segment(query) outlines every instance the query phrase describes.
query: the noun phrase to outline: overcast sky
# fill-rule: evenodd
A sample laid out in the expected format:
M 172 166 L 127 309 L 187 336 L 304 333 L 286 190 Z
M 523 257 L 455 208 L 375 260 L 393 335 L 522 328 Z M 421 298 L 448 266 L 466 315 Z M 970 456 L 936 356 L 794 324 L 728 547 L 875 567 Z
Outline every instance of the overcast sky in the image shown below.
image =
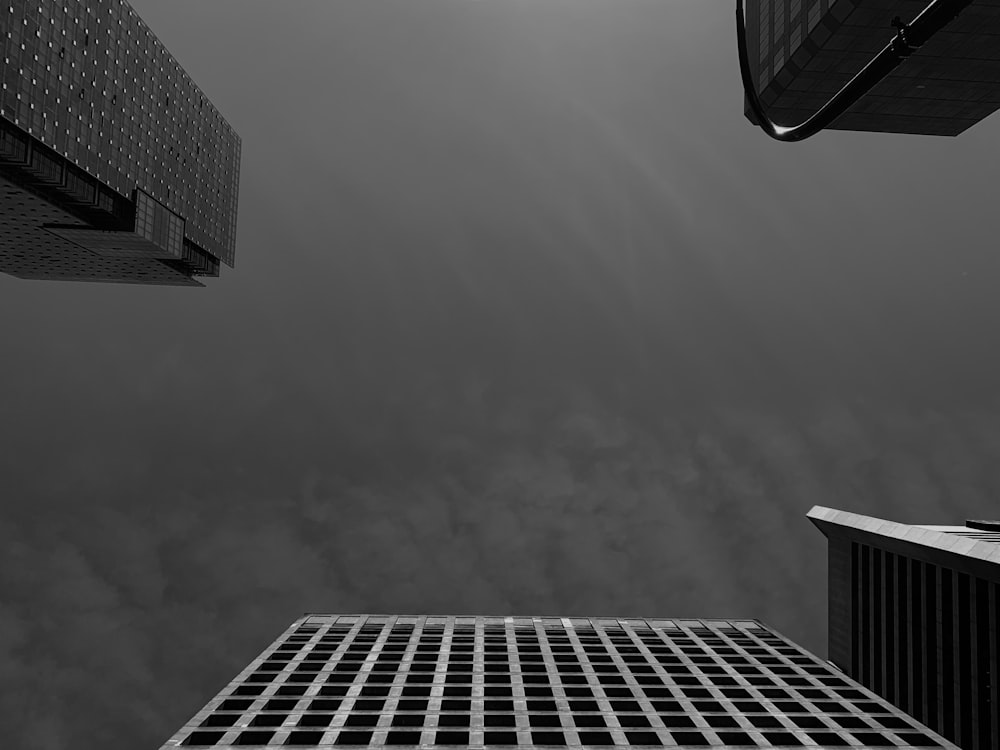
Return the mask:
M 956 139 L 829 132 L 801 144 L 775 144 L 744 120 L 730 0 L 131 0 L 139 13 L 239 132 L 243 149 L 236 266 L 199 290 L 0 279 L 0 466 L 4 501 L 0 527 L 0 719 L 8 748 L 51 749 L 156 748 L 302 612 L 755 617 L 826 657 L 825 539 L 804 517 L 815 503 L 906 522 L 947 524 L 996 515 L 1000 452 L 997 148 L 1000 121 L 993 117 Z

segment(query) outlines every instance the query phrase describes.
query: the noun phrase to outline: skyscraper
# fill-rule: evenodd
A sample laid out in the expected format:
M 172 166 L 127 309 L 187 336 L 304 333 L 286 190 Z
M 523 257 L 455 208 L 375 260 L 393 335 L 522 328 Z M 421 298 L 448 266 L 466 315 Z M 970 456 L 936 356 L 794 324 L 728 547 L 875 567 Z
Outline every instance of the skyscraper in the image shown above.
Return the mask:
M 935 526 L 909 525 L 816 506 L 807 515 L 828 539 L 829 566 L 829 653 L 831 661 L 860 683 L 966 750 L 995 750 L 1000 747 L 998 683 L 1000 600 L 1000 521 L 968 521 L 965 526 Z
M 931 0 L 746 0 L 747 38 L 755 84 L 770 118 L 783 125 L 796 125 L 811 116 L 874 57 L 894 36 L 893 18 L 909 23 Z M 973 0 L 972 4 L 831 125 L 833 129 L 956 136 L 1000 108 L 1000 9 L 995 0 Z M 749 107 L 745 108 L 748 119 L 756 122 Z
M 302 746 L 311 747 L 588 747 L 645 746 L 683 748 L 841 747 L 946 748 L 955 747 L 860 686 L 837 670 L 757 621 L 614 618 L 310 615 L 300 618 L 162 747 Z
M 5 0 L 0 9 L 0 271 L 25 279 L 56 279 L 201 286 L 194 276 L 218 276 L 220 263 L 234 264 L 241 139 L 125 0 Z

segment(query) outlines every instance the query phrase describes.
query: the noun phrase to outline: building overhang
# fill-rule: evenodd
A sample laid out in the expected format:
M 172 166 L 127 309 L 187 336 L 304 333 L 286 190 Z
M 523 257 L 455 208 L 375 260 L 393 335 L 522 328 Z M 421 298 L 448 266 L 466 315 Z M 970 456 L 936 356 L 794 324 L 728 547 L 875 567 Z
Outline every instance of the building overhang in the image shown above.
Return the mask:
M 1000 582 L 1000 544 L 958 535 L 953 532 L 901 523 L 816 505 L 807 514 L 807 518 L 829 539 L 844 539 L 869 545 L 996 582 Z

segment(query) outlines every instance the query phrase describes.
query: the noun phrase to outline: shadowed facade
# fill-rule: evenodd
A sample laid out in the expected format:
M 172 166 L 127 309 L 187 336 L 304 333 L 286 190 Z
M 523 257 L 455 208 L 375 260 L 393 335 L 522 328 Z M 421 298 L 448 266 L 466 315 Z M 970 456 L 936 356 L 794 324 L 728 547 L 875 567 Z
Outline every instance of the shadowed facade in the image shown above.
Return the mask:
M 808 119 L 890 42 L 896 32 L 891 23 L 897 17 L 906 24 L 926 8 L 930 0 L 747 0 L 746 13 L 750 62 L 757 90 L 770 118 L 782 125 L 796 125 Z M 1000 3 L 995 0 L 975 0 L 958 17 L 916 51 L 831 125 L 831 129 L 935 135 L 958 135 L 1000 108 Z M 747 106 L 744 114 L 756 124 L 754 115 Z
M 829 659 L 859 682 L 966 750 L 993 750 L 1000 744 L 997 673 L 999 643 L 997 625 L 1000 614 L 1000 522 L 969 521 L 965 526 L 930 526 L 908 525 L 817 506 L 807 515 L 828 539 L 829 550 Z

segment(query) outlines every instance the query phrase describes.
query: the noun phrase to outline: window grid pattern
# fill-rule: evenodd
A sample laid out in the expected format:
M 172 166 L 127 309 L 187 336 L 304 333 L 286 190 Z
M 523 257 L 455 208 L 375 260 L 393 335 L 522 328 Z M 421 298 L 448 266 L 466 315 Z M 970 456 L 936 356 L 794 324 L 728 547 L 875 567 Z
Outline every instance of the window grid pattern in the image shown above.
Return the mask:
M 185 223 L 182 218 L 168 209 L 143 191 L 135 190 L 135 233 L 167 251 L 171 257 L 180 258 L 182 254 Z
M 0 0 L 0 117 L 10 121 L 121 194 L 128 196 L 138 187 L 187 221 L 188 240 L 231 266 L 234 262 L 240 152 L 241 144 L 236 133 L 125 0 Z
M 162 747 L 372 746 L 553 747 L 651 746 L 660 747 L 870 747 L 955 747 L 825 663 L 756 621 L 529 617 L 307 616 L 298 621 Z
M 816 25 L 822 13 L 827 11 L 828 0 L 748 0 L 747 13 L 757 19 L 756 39 L 759 91 L 767 86 L 801 45 L 811 29 Z M 754 30 L 748 24 L 748 34 Z

